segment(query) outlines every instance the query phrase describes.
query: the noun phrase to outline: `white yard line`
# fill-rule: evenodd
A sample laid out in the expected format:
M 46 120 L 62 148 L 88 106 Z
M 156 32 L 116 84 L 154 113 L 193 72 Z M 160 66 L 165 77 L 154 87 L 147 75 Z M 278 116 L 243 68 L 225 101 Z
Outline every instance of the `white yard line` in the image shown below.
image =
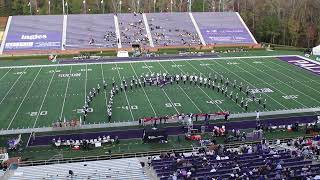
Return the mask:
M 6 98 L 11 91 L 12 89 L 22 76 L 23 74 L 22 72 L 11 87 L 7 92 L 6 94 L 0 102 L 0 106 L 2 103 Z M 25 72 L 27 68 L 26 68 L 22 71 Z
M 66 87 L 65 91 L 64 98 L 62 106 L 60 115 L 59 120 L 62 120 L 62 116 L 63 116 L 64 109 L 66 98 L 67 92 L 69 85 L 69 83 L 71 75 L 70 75 L 72 71 L 72 65 L 69 72 L 69 77 L 68 78 Z
M 187 97 L 190 101 L 197 109 L 201 114 L 202 111 L 195 103 L 184 90 L 179 84 L 178 85 L 181 90 Z M 158 60 L 159 65 L 166 71 L 167 74 L 168 72 L 164 66 L 163 68 L 163 66 Z
M 155 116 L 156 118 L 158 116 L 157 113 L 156 113 L 154 108 L 147 94 L 146 93 L 146 92 L 143 86 L 142 85 L 142 89 L 148 101 L 150 106 L 152 109 Z M 134 68 L 130 62 L 130 65 L 132 69 L 135 74 L 135 75 L 138 79 L 139 77 L 136 72 Z
M 36 80 L 42 69 L 43 68 L 40 68 L 37 74 L 33 80 L 26 93 L 23 99 L 17 109 L 9 124 L 7 128 L 7 130 L 9 129 L 11 125 L 19 111 L 27 96 L 34 83 Z
M 38 111 L 38 113 L 36 117 L 35 121 L 32 127 L 33 128 L 35 128 L 35 126 L 37 122 L 40 115 L 40 111 L 41 111 L 47 96 L 48 92 L 50 88 L 55 75 L 56 71 L 58 67 L 56 67 L 53 74 L 51 78 L 48 86 L 43 99 L 40 107 Z M 31 132 L 26 146 L 28 147 L 28 145 L 30 141 L 32 134 Z
M 198 84 L 197 87 L 210 99 L 213 103 L 214 101 L 214 103 L 221 111 L 225 111 L 210 97 L 204 90 L 203 92 L 203 90 Z M 178 66 L 177 66 L 180 70 L 180 71 L 184 73 L 184 71 Z M 199 71 L 199 70 L 195 68 L 191 65 L 191 66 L 199 72 L 201 73 L 201 71 Z M 175 65 L 177 64 L 173 61 L 170 62 L 174 63 Z
M 288 94 L 286 94 L 280 90 L 276 88 L 269 83 L 266 82 L 262 79 L 254 75 L 248 71 L 247 72 L 247 73 L 263 82 L 274 89 L 280 92 L 281 94 L 286 95 Z M 293 99 L 293 100 L 297 102 L 301 105 L 305 107 L 308 107 L 304 105 L 297 101 Z M 242 68 L 243 67 L 237 66 L 239 68 L 243 70 L 244 71 L 246 70 Z M 281 105 L 284 107 L 286 106 Z M 277 100 L 276 102 L 278 102 Z M 288 109 L 287 107 L 286 109 Z
M 103 64 L 125 64 L 130 62 L 131 63 L 151 62 L 157 61 L 155 60 L 147 60 L 149 59 L 137 61 L 131 61 L 129 58 L 128 61 L 113 62 L 109 62 L 89 63 L 81 63 L 81 60 L 79 63 L 73 64 L 56 64 L 40 65 L 36 65 L 16 66 L 4 66 L 0 67 L 0 69 L 7 69 L 14 68 L 12 69 L 21 68 L 27 68 L 46 67 L 65 66 L 80 66 L 88 64 L 92 65 Z M 222 60 L 237 59 L 241 59 L 260 58 L 265 58 L 284 57 L 301 57 L 297 55 L 275 55 L 273 56 L 254 56 L 234 57 L 222 57 L 206 58 L 208 57 L 202 58 L 182 59 L 174 59 L 174 61 L 189 61 L 208 60 Z M 170 62 L 172 61 L 168 56 L 168 60 L 161 60 L 161 62 Z M 312 61 L 310 62 L 316 62 L 314 61 L 310 60 Z
M 87 65 L 86 63 L 86 73 L 85 80 L 85 84 L 84 91 L 85 89 L 84 98 L 84 102 L 86 102 L 87 90 L 87 76 L 88 72 Z
M 319 101 L 315 99 L 308 95 L 307 95 L 304 93 L 298 90 L 284 82 L 272 76 L 267 73 L 266 73 L 259 69 L 255 67 L 250 64 L 245 62 L 246 61 L 239 60 L 242 62 L 259 71 L 278 81 L 284 83 L 282 84 L 290 88 L 290 89 L 294 89 L 293 90 L 302 94 L 305 96 L 306 96 L 315 101 L 317 102 Z M 301 103 L 295 99 L 292 99 L 301 105 L 303 105 L 304 107 L 308 107 L 302 103 Z M 284 93 L 283 93 L 284 92 L 277 90 L 285 95 L 289 95 Z M 288 77 L 288 76 L 280 72 L 278 73 L 280 73 Z M 261 79 L 258 77 L 257 77 L 257 78 Z M 290 78 L 292 79 L 291 76 Z
M 226 68 L 222 65 L 217 62 L 213 62 L 216 64 L 217 64 L 233 74 L 237 77 L 238 77 L 248 84 L 249 85 L 253 87 L 255 87 L 254 85 L 245 79 L 240 76 L 237 75 L 237 74 L 230 70 Z M 270 96 L 266 93 L 264 93 L 264 95 L 271 99 L 275 102 L 281 106 L 286 109 L 288 109 L 286 106 L 281 103 Z M 242 68 L 241 68 L 243 71 L 248 73 L 250 72 L 246 71 Z M 251 75 L 253 76 L 252 73 Z
M 0 79 L 0 82 L 12 69 L 11 67 Z
M 170 98 L 164 90 L 165 89 L 161 88 L 162 92 L 166 95 L 167 99 L 169 100 L 171 104 L 178 114 L 180 114 L 179 110 L 175 107 L 171 99 Z M 144 62 L 145 66 L 146 66 L 150 73 L 152 73 L 152 72 L 149 67 L 146 63 L 147 62 Z
M 101 63 L 100 65 L 102 78 L 104 82 L 105 81 L 103 68 Z M 106 90 L 104 90 L 105 102 L 106 107 L 107 105 L 107 94 Z M 103 83 L 102 88 L 104 85 Z
M 205 66 L 208 68 L 213 71 L 217 74 L 220 74 L 218 73 L 214 70 L 214 69 L 209 66 Z M 242 105 L 237 104 L 240 108 L 244 109 L 246 109 L 240 106 Z M 193 66 L 190 62 L 186 62 L 190 65 Z M 257 87 L 252 84 L 249 85 L 253 86 L 255 88 Z M 241 93 L 245 94 L 244 90 L 243 92 L 242 90 Z M 198 71 L 200 71 L 196 69 L 198 68 L 193 67 Z M 236 102 L 235 101 L 235 100 L 232 99 L 232 101 Z M 264 109 L 269 110 L 267 108 Z M 202 62 L 201 59 L 200 62 Z
M 124 91 L 124 92 L 128 106 L 128 108 L 129 108 L 132 119 L 132 121 L 135 121 L 135 119 L 132 112 L 130 103 L 129 102 L 126 91 Z M 120 83 L 121 81 L 122 83 L 121 78 L 120 72 L 117 65 L 116 63 L 116 67 L 118 74 Z

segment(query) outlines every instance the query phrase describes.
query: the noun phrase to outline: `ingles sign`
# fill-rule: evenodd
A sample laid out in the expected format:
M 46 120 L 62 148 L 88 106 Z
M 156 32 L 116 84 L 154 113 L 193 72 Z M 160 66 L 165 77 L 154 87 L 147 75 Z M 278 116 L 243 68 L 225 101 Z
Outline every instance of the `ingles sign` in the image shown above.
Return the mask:
M 57 32 L 51 32 L 47 33 L 22 33 L 8 34 L 6 41 L 4 50 L 46 50 L 57 49 L 61 49 L 61 33 Z

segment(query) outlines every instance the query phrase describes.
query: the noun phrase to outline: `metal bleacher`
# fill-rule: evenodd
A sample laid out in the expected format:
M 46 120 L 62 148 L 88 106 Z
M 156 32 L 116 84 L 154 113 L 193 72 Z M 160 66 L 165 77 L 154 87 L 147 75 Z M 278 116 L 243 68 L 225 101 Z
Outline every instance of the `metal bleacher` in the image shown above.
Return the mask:
M 31 166 L 19 167 L 9 179 L 10 180 L 48 180 L 66 180 L 70 179 L 85 180 L 89 179 L 92 180 L 108 179 L 121 180 L 125 179 L 138 180 L 146 180 L 150 178 L 146 175 L 143 171 L 139 161 L 137 158 L 125 158 L 123 159 L 106 160 L 98 161 L 92 161 L 72 163 L 56 164 L 49 165 Z M 73 175 L 69 175 L 69 170 L 73 171 Z
M 105 14 L 57 15 L 25 16 L 17 16 L 9 17 L 9 19 L 4 38 L 5 45 L 0 50 L 8 53 L 20 50 L 63 50 L 86 49 L 90 48 L 97 49 L 131 48 L 134 43 L 146 48 L 174 46 L 225 45 L 251 45 L 258 44 L 238 13 L 234 12 L 196 12 L 192 13 L 180 12 L 178 13 L 141 13 Z M 31 36 L 27 38 L 21 38 L 22 35 Z M 89 43 L 93 39 L 94 43 Z M 45 39 L 39 36 L 45 36 Z
M 67 25 L 66 38 L 66 49 L 83 48 L 117 48 L 117 39 L 115 34 L 114 17 L 112 14 L 107 14 L 87 15 L 81 14 L 83 15 L 68 15 Z M 90 45 L 89 42 L 93 38 L 95 42 Z
M 194 26 L 189 16 L 189 13 L 148 13 L 147 16 L 150 29 L 155 46 L 179 46 L 200 45 L 201 42 Z

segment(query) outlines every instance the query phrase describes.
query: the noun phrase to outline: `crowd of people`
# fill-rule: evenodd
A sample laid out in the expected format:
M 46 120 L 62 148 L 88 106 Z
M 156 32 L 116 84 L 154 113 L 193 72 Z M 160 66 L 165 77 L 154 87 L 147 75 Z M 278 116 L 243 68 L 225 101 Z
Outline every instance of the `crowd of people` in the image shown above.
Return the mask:
M 106 105 L 108 120 L 110 123 L 112 116 L 112 110 L 113 100 L 114 96 L 122 92 L 134 90 L 134 89 L 149 86 L 157 86 L 161 88 L 168 85 L 169 86 L 175 84 L 187 84 L 207 88 L 222 94 L 227 98 L 234 102 L 247 111 L 250 102 L 257 103 L 266 108 L 266 99 L 263 100 L 261 94 L 256 98 L 256 94 L 250 91 L 250 85 L 245 86 L 242 82 L 238 83 L 236 80 L 232 81 L 227 77 L 226 78 L 222 75 L 214 74 L 213 77 L 210 73 L 208 76 L 186 73 L 177 74 L 161 73 L 152 73 L 154 72 L 142 74 L 140 77 L 131 76 L 133 77 L 129 80 L 123 77 L 121 82 L 118 85 L 113 78 L 111 88 L 109 95 L 109 100 Z M 100 92 L 100 84 L 98 83 L 96 88 L 92 88 L 87 96 L 85 103 L 83 107 L 83 116 L 84 122 L 88 114 L 88 110 L 92 101 Z M 151 120 L 159 120 L 168 120 L 168 116 L 165 116 L 160 119 L 158 117 L 142 118 L 144 122 Z M 103 87 L 106 92 L 107 86 L 107 82 L 103 80 Z M 210 119 L 210 118 L 208 112 L 205 119 Z M 177 116 L 180 118 L 186 117 L 181 115 Z M 199 113 L 195 117 L 197 121 L 198 116 L 199 118 Z
M 156 45 L 165 46 L 176 45 L 174 46 L 185 45 L 183 46 L 189 45 L 187 46 L 196 45 L 201 45 L 201 41 L 196 31 L 192 32 L 191 30 L 177 27 L 165 27 L 158 25 L 154 18 L 151 18 L 149 21 L 150 32 L 151 32 L 154 44 Z
M 121 41 L 121 44 L 124 45 L 141 44 L 139 45 L 145 46 L 149 45 L 149 39 L 147 35 L 146 29 L 143 21 L 142 14 L 140 13 L 133 13 L 133 17 L 129 17 L 131 18 L 131 21 L 130 22 L 121 18 L 126 18 L 124 17 L 119 16 L 119 25 Z
M 203 179 L 213 180 L 228 179 L 254 179 L 265 180 L 270 178 L 275 179 L 291 179 L 295 178 L 304 179 L 311 179 L 317 176 L 317 172 L 320 172 L 319 166 L 315 165 L 311 166 L 311 164 L 299 165 L 300 164 L 289 166 L 287 165 L 290 160 L 291 159 L 297 158 L 289 153 L 291 151 L 283 150 L 277 150 L 272 148 L 263 141 L 261 143 L 250 145 L 242 145 L 239 147 L 230 149 L 226 148 L 222 145 L 217 145 L 213 148 L 207 149 L 199 149 L 197 153 L 194 152 L 190 154 L 186 155 L 183 153 L 164 153 L 157 157 L 152 157 L 148 158 L 148 164 L 156 170 L 159 175 L 164 174 L 159 179 L 170 179 L 174 180 L 181 179 L 195 179 L 195 177 L 200 177 Z M 303 159 L 299 158 L 295 160 L 300 163 Z M 257 159 L 250 163 L 250 158 Z M 169 171 L 170 176 L 163 176 L 168 174 Z M 202 176 L 209 173 L 210 175 Z M 225 174 L 221 172 L 229 172 Z M 256 163 L 258 165 L 252 165 Z

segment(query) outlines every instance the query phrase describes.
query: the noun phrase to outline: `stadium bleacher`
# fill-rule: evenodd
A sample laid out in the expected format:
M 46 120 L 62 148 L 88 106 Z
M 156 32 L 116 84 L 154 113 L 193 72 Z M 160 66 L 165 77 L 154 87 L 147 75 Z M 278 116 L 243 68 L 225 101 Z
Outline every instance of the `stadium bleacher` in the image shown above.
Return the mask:
M 252 44 L 256 43 L 250 32 L 246 27 L 238 13 L 230 12 L 217 12 L 213 13 L 209 12 L 199 13 L 195 12 L 193 15 L 197 22 L 199 28 L 203 36 L 203 37 L 207 44 Z
M 114 18 L 113 14 L 95 15 L 85 15 L 68 15 L 67 21 L 66 42 L 66 48 L 76 49 L 77 48 L 117 48 L 117 38 L 115 33 Z M 95 42 L 88 43 L 93 40 Z
M 170 178 L 175 179 L 193 178 L 204 179 L 216 178 L 221 179 L 235 179 L 237 178 L 244 179 L 248 178 L 253 179 L 257 179 L 261 178 L 266 179 L 279 179 L 280 176 L 285 179 L 290 178 L 299 177 L 299 178 L 316 176 L 320 171 L 320 164 L 312 164 L 312 160 L 306 160 L 300 156 L 293 156 L 290 151 L 278 150 L 280 151 L 267 149 L 262 150 L 260 144 L 259 147 L 253 147 L 249 153 L 248 149 L 243 153 L 232 152 L 221 149 L 216 149 L 216 152 L 209 154 L 192 154 L 188 156 L 173 155 L 167 156 L 163 156 L 158 159 L 152 160 L 151 164 L 160 179 L 163 180 Z
M 49 165 L 33 166 L 19 167 L 9 179 L 12 180 L 27 180 L 34 179 L 32 180 L 41 179 L 52 179 L 59 180 L 72 179 L 83 180 L 92 179 L 90 180 L 99 179 L 115 179 L 119 180 L 124 179 L 140 180 L 149 179 L 147 175 L 143 171 L 141 164 L 137 158 L 125 158 L 123 159 L 97 161 L 81 162 L 75 163 L 55 164 Z M 72 173 L 69 172 L 71 169 Z
M 123 14 L 118 14 L 119 28 L 120 32 L 121 42 L 123 47 L 131 47 L 132 44 L 139 44 L 143 46 L 149 46 L 149 40 L 147 36 L 147 34 L 142 14 L 138 13 L 133 14 L 131 13 L 127 13 Z
M 201 42 L 197 33 L 189 16 L 189 13 L 148 13 L 147 16 L 150 29 L 155 46 L 178 46 L 201 45 Z
M 10 25 L 8 33 L 6 37 L 6 43 L 4 49 L 5 51 L 26 50 L 38 50 L 57 49 L 61 49 L 62 34 L 63 24 L 63 15 L 45 15 L 43 16 L 13 16 Z
M 68 15 L 64 16 L 60 15 L 28 16 L 13 16 L 8 26 L 8 33 L 5 38 L 4 53 L 10 53 L 19 50 L 68 50 L 94 48 L 98 49 L 102 48 L 106 49 L 115 48 L 131 48 L 133 44 L 138 44 L 144 48 L 176 46 L 222 45 L 253 45 L 257 43 L 237 12 L 220 12 L 201 13 L 195 13 L 133 13 L 115 14 Z M 120 42 L 118 40 L 116 32 L 119 32 Z M 122 46 L 117 46 L 119 42 Z

